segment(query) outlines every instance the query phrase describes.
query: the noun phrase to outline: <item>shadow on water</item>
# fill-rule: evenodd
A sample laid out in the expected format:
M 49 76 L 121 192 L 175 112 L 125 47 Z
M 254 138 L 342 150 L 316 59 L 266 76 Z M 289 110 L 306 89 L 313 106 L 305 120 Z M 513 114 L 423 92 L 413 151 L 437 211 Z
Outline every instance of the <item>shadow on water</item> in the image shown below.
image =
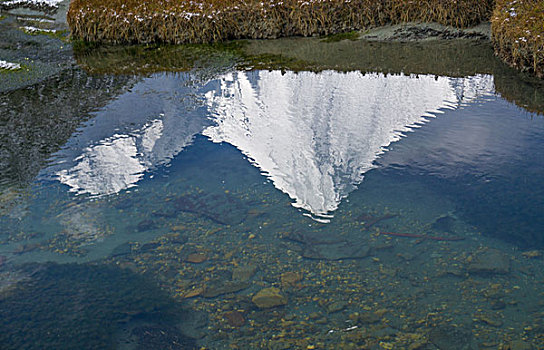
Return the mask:
M 193 339 L 187 337 L 177 325 L 186 318 L 189 312 L 176 303 L 149 278 L 115 266 L 79 264 L 31 264 L 23 266 L 19 272 L 27 277 L 14 286 L 0 293 L 0 316 L 2 320 L 0 331 L 0 343 L 3 349 L 121 349 L 192 349 L 196 346 Z

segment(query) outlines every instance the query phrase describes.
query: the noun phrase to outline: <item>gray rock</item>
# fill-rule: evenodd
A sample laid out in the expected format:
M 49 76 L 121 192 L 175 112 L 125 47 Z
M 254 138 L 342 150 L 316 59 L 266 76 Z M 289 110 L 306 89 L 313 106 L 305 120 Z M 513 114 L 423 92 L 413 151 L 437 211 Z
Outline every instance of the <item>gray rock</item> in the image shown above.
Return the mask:
M 467 269 L 469 273 L 474 274 L 507 274 L 510 270 L 510 257 L 504 253 L 498 250 L 494 249 L 490 249 L 481 253 L 480 253 L 468 264 Z

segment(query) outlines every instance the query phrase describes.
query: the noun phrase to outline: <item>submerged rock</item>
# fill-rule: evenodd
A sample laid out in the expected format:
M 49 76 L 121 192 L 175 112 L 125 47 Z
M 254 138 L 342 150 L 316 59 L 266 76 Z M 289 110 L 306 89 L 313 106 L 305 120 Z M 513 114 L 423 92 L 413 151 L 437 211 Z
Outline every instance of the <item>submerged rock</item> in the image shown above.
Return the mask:
M 457 219 L 450 215 L 445 215 L 436 219 L 431 225 L 431 229 L 436 232 L 443 233 L 455 233 L 456 229 L 455 228 L 457 221 Z
M 494 249 L 490 249 L 476 255 L 469 263 L 467 267 L 468 272 L 472 274 L 507 274 L 510 270 L 510 257 L 504 253 L 498 250 Z
M 257 267 L 253 265 L 249 265 L 245 266 L 239 266 L 234 268 L 232 272 L 232 278 L 233 280 L 246 281 L 250 280 L 253 276 L 257 270 Z
M 270 308 L 287 304 L 287 298 L 281 294 L 280 289 L 273 287 L 263 289 L 253 296 L 252 300 L 255 305 L 262 309 L 266 308 Z
M 240 327 L 244 325 L 245 323 L 245 319 L 242 313 L 238 311 L 228 311 L 230 312 L 226 312 L 223 316 L 227 322 L 231 327 Z
M 345 242 L 338 242 L 340 243 L 327 244 L 305 245 L 305 246 L 302 252 L 302 256 L 309 259 L 337 260 L 348 259 L 361 259 L 367 257 L 370 252 L 370 248 L 367 246 Z
M 441 325 L 432 329 L 429 334 L 429 339 L 439 350 L 477 350 L 478 347 L 470 330 L 446 325 Z
M 230 282 L 220 282 L 220 281 L 210 285 L 206 287 L 204 291 L 201 295 L 206 298 L 213 298 L 222 295 L 237 292 L 247 288 L 251 285 L 249 282 L 236 281 Z

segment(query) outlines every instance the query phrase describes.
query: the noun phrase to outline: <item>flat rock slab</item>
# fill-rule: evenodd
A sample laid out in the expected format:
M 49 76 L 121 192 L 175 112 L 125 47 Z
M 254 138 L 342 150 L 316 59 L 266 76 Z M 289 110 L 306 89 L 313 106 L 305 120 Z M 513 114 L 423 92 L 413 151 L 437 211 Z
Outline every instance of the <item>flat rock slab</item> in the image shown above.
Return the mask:
M 287 304 L 287 298 L 283 295 L 281 293 L 279 289 L 274 287 L 266 288 L 261 290 L 253 296 L 252 300 L 255 305 L 262 309 L 270 308 Z
M 476 255 L 467 267 L 468 272 L 472 274 L 507 274 L 510 270 L 510 257 L 506 254 L 498 250 L 494 249 L 489 249 Z
M 350 259 L 361 259 L 366 257 L 370 254 L 370 249 L 367 245 L 354 244 L 347 242 L 339 242 L 337 243 L 325 244 L 305 245 L 302 252 L 302 256 L 309 259 L 337 260 Z
M 251 284 L 248 282 L 240 282 L 237 281 L 233 282 L 217 282 L 211 285 L 207 286 L 204 291 L 201 295 L 206 298 L 213 298 L 222 295 L 226 294 L 235 293 L 244 289 L 248 288 Z

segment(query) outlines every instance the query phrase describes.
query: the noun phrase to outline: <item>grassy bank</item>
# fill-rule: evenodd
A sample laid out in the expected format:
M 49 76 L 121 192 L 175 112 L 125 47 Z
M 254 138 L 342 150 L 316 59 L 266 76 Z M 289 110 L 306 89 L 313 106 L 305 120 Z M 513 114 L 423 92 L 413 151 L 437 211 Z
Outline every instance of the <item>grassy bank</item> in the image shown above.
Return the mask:
M 544 78 L 544 2 L 541 0 L 498 0 L 492 18 L 492 26 L 493 40 L 496 54 L 508 64 L 521 70 L 530 72 L 541 78 Z
M 273 38 L 289 36 L 301 36 L 326 35 L 394 23 L 413 21 L 434 22 L 461 27 L 470 26 L 489 19 L 494 0 L 428 0 L 418 1 L 396 0 L 199 0 L 156 0 L 143 2 L 134 0 L 74 0 L 70 5 L 67 18 L 74 38 L 95 42 L 116 43 L 148 43 L 155 42 L 179 44 L 184 43 L 203 43 L 245 38 Z

